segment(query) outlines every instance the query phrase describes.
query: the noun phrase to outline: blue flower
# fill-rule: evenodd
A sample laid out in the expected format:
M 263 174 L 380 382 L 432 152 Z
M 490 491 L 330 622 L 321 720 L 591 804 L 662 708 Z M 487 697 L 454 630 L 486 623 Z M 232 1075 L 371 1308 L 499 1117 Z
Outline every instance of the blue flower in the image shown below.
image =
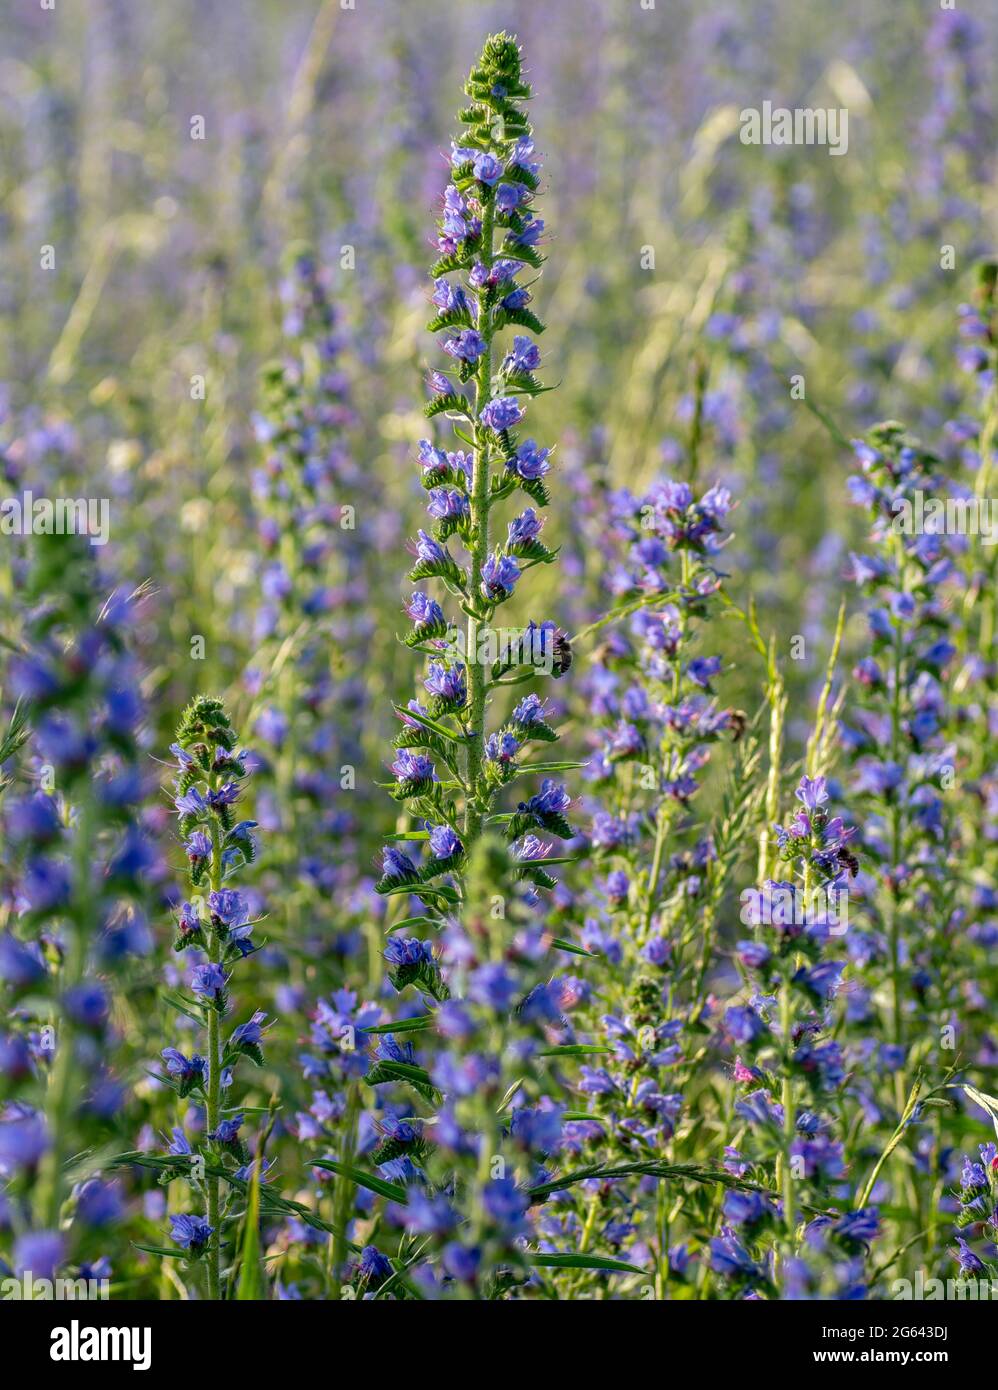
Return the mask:
M 273 1025 L 265 1025 L 266 1015 L 264 1011 L 256 1011 L 246 1023 L 239 1025 L 234 1029 L 230 1039 L 230 1046 L 241 1048 L 247 1046 L 258 1047 L 262 1041 L 264 1027 Z
M 484 339 L 478 331 L 473 329 L 465 329 L 456 336 L 443 342 L 443 350 L 453 357 L 471 364 L 475 363 L 486 350 L 486 344 Z
M 171 1216 L 171 1238 L 179 1247 L 189 1250 L 196 1255 L 203 1252 L 214 1233 L 214 1229 L 203 1217 L 186 1213 Z
M 526 481 L 535 481 L 546 475 L 550 470 L 550 465 L 547 461 L 551 450 L 539 447 L 533 439 L 528 439 L 519 444 L 513 457 L 506 462 L 506 467 Z
M 511 556 L 496 552 L 487 558 L 482 568 L 482 590 L 486 598 L 494 602 L 504 600 L 511 595 L 520 576 L 520 569 L 516 560 Z
M 523 372 L 528 373 L 538 369 L 541 361 L 540 350 L 532 340 L 524 336 L 516 335 L 513 341 L 513 347 L 503 360 L 503 370 L 507 372 Z
M 520 422 L 523 417 L 523 412 L 515 397 L 498 397 L 489 401 L 482 410 L 480 417 L 482 424 L 496 432 L 500 433 L 511 428 Z
M 209 893 L 208 906 L 213 916 L 226 927 L 242 926 L 247 920 L 249 911 L 245 898 L 236 890 L 224 889 Z
M 422 592 L 418 591 L 413 593 L 406 605 L 406 612 L 417 628 L 436 628 L 445 626 L 445 619 L 443 611 L 438 602 Z
M 193 973 L 191 987 L 193 992 L 212 1002 L 220 1003 L 223 998 L 228 978 L 220 965 L 213 963 L 206 963 L 197 967 Z
M 432 857 L 439 860 L 448 860 L 461 853 L 463 848 L 461 840 L 455 831 L 448 825 L 437 825 L 430 830 L 429 843 Z
M 410 880 L 418 877 L 418 872 L 412 860 L 401 850 L 393 845 L 387 845 L 382 848 L 382 871 L 385 878 L 389 880 Z
M 509 1178 L 493 1179 L 483 1187 L 481 1197 L 483 1208 L 492 1221 L 503 1230 L 504 1234 L 508 1237 L 518 1233 L 523 1229 L 525 1216 L 529 1203 L 528 1195 Z
M 544 701 L 535 694 L 530 694 L 518 703 L 513 712 L 513 721 L 522 727 L 526 728 L 533 724 L 544 721 L 545 711 Z
M 204 1082 L 206 1073 L 206 1063 L 204 1058 L 196 1053 L 189 1058 L 173 1046 L 162 1049 L 161 1055 L 166 1063 L 169 1074 L 177 1078 L 181 1083 L 199 1083 Z
M 464 665 L 459 662 L 450 667 L 438 662 L 430 662 L 424 680 L 425 687 L 429 693 L 434 695 L 454 708 L 463 708 L 467 699 L 467 690 Z
M 473 162 L 474 176 L 481 182 L 490 187 L 495 185 L 502 176 L 503 168 L 501 164 L 494 156 L 487 152 L 479 152 Z
M 384 953 L 385 961 L 394 966 L 410 966 L 433 961 L 432 943 L 415 938 L 394 936 L 387 943 Z
M 237 1115 L 230 1119 L 222 1119 L 215 1130 L 208 1133 L 208 1138 L 223 1146 L 230 1146 L 236 1144 L 239 1138 L 239 1131 L 243 1122 L 243 1115 Z
M 30 1272 L 34 1279 L 53 1279 L 57 1270 L 65 1258 L 65 1246 L 63 1237 L 59 1232 L 50 1230 L 28 1231 L 19 1237 L 14 1248 L 14 1263 L 15 1273 L 22 1276 Z
M 374 1245 L 366 1245 L 361 1251 L 357 1267 L 359 1277 L 368 1285 L 377 1288 L 393 1273 L 393 1267 L 389 1258 L 384 1255 Z

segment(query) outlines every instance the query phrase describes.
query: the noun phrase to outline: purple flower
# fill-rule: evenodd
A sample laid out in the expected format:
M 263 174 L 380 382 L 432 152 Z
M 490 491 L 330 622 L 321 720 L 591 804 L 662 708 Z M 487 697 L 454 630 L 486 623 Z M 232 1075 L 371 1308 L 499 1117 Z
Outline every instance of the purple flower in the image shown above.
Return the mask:
M 44 1118 L 40 1115 L 27 1115 L 19 1118 L 0 1119 L 0 1173 L 8 1177 L 12 1170 L 20 1168 L 34 1168 L 49 1146 L 48 1136 Z
M 481 412 L 481 423 L 498 434 L 517 425 L 523 417 L 523 412 L 515 397 L 498 397 L 489 401 Z
M 68 903 L 71 895 L 71 881 L 68 867 L 60 861 L 39 857 L 28 861 L 22 883 L 24 897 L 31 911 L 48 913 Z
M 480 967 L 472 973 L 469 983 L 468 994 L 472 1000 L 500 1014 L 507 1013 L 518 991 L 517 982 L 505 967 L 497 962 L 490 962 Z
M 56 1271 L 66 1257 L 63 1237 L 56 1231 L 28 1231 L 19 1238 L 14 1249 L 14 1264 L 16 1273 L 22 1277 L 29 1273 L 36 1279 L 53 1279 Z
M 540 448 L 533 439 L 528 439 L 519 445 L 513 458 L 507 461 L 507 467 L 525 481 L 535 481 L 550 472 L 550 465 L 547 461 L 550 453 L 549 449 Z
M 525 225 L 523 230 L 514 236 L 512 240 L 514 245 L 529 247 L 536 246 L 545 228 L 544 220 L 536 216 L 533 212 L 528 210 L 524 214 Z
M 195 1254 L 203 1253 L 215 1230 L 205 1219 L 197 1215 L 185 1213 L 171 1216 L 171 1239 L 181 1248 L 190 1250 Z
M 124 1212 L 120 1186 L 117 1182 L 102 1182 L 97 1179 L 92 1179 L 83 1184 L 77 1197 L 76 1219 L 86 1226 L 97 1228 L 115 1224 L 121 1220 Z
M 456 286 L 445 278 L 441 277 L 435 280 L 432 301 L 438 308 L 445 312 L 465 310 L 468 306 L 467 297 L 464 290 L 461 286 Z
M 36 944 L 23 944 L 8 932 L 0 933 L 0 978 L 16 989 L 28 988 L 45 977 L 45 967 Z
M 977 1276 L 987 1273 L 987 1268 L 983 1262 L 970 1247 L 966 1239 L 962 1235 L 957 1235 L 956 1239 L 958 1247 L 958 1258 L 961 1274 Z
M 106 1026 L 110 1013 L 110 1002 L 107 994 L 101 985 L 92 981 L 87 981 L 66 991 L 63 1002 L 67 1014 L 82 1027 L 99 1032 Z
M 433 959 L 432 945 L 431 941 L 421 941 L 417 938 L 392 936 L 385 947 L 384 956 L 389 964 L 397 967 L 417 965 L 424 963 L 432 963 Z
M 243 1115 L 238 1115 L 228 1119 L 221 1120 L 215 1130 L 208 1133 L 208 1138 L 223 1146 L 235 1145 L 239 1140 L 239 1131 L 243 1122 Z
M 206 1073 L 206 1060 L 196 1053 L 190 1059 L 177 1049 L 172 1047 L 162 1049 L 161 1055 L 166 1063 L 168 1072 L 182 1083 L 187 1084 L 201 1083 L 205 1081 Z
M 486 350 L 486 344 L 484 339 L 478 331 L 470 328 L 464 330 L 454 337 L 444 341 L 442 345 L 445 352 L 457 359 L 472 364 L 478 360 Z
M 493 602 L 502 601 L 511 595 L 520 576 L 520 568 L 514 557 L 497 552 L 488 556 L 482 568 L 482 590 L 486 598 Z
M 520 747 L 519 740 L 509 732 L 498 734 L 491 734 L 486 742 L 486 756 L 489 761 L 508 764 L 515 756 Z
M 533 508 L 528 508 L 516 518 L 508 524 L 508 535 L 507 544 L 510 548 L 537 539 L 544 524 L 544 518 L 539 518 Z
M 529 373 L 537 369 L 541 361 L 540 350 L 532 340 L 522 335 L 515 335 L 513 342 L 513 348 L 507 353 L 502 365 L 505 372 Z
M 454 708 L 462 708 L 467 701 L 467 689 L 465 677 L 465 667 L 461 662 L 449 667 L 437 662 L 430 662 L 423 682 L 427 691 Z
M 398 751 L 390 769 L 400 783 L 426 784 L 437 778 L 432 760 L 424 754 L 403 748 Z
M 420 530 L 417 532 L 416 551 L 417 559 L 424 564 L 433 565 L 447 564 L 449 557 L 446 548 L 424 531 Z
M 281 748 L 288 734 L 289 722 L 285 712 L 268 706 L 262 711 L 255 724 L 255 732 L 259 738 L 277 748 Z
M 249 911 L 245 898 L 237 891 L 228 889 L 209 892 L 208 905 L 212 916 L 226 927 L 239 927 L 247 922 Z
M 429 843 L 432 856 L 438 860 L 449 860 L 454 856 L 461 853 L 463 848 L 461 840 L 453 829 L 448 825 L 437 825 L 430 830 Z
M 481 182 L 490 187 L 495 185 L 501 177 L 503 172 L 502 164 L 492 155 L 487 152 L 480 152 L 474 157 L 473 168 L 475 177 Z
M 430 515 L 441 520 L 459 520 L 470 513 L 470 501 L 466 494 L 454 488 L 439 487 L 431 490 L 428 497 L 427 509 Z
M 836 993 L 844 966 L 841 962 L 823 961 L 811 967 L 803 967 L 795 973 L 792 980 L 818 1000 L 828 1000 Z
M 721 659 L 717 657 L 699 657 L 690 661 L 687 667 L 687 674 L 690 680 L 702 688 L 709 691 L 711 679 L 721 671 L 722 667 Z
M 545 715 L 544 701 L 535 694 L 530 694 L 518 703 L 513 712 L 513 721 L 523 727 L 528 727 L 533 724 L 544 721 Z
M 762 1271 L 730 1229 L 726 1229 L 720 1237 L 712 1238 L 709 1243 L 711 1268 L 714 1272 L 730 1278 L 752 1278 L 761 1276 Z
M 519 1233 L 523 1227 L 523 1220 L 529 1204 L 529 1197 L 509 1178 L 492 1179 L 483 1187 L 481 1200 L 484 1210 L 494 1223 L 502 1228 L 507 1237 Z
M 410 881 L 418 877 L 418 872 L 412 860 L 401 850 L 393 845 L 385 845 L 382 850 L 382 872 L 387 881 Z
M 32 842 L 39 845 L 49 842 L 58 836 L 61 826 L 55 799 L 41 791 L 32 795 L 7 801 L 5 818 L 10 839 L 16 843 Z
M 765 1024 L 753 1008 L 736 1006 L 726 1010 L 724 1018 L 725 1028 L 735 1042 L 743 1045 L 750 1043 L 761 1036 L 766 1032 Z
M 520 809 L 540 819 L 553 815 L 562 815 L 571 804 L 571 798 L 564 788 L 551 779 L 543 779 L 541 792 L 535 794 L 527 803 L 521 803 Z
M 256 1011 L 246 1023 L 239 1025 L 234 1029 L 230 1039 L 230 1045 L 241 1048 L 246 1046 L 255 1047 L 259 1046 L 262 1041 L 266 1015 L 263 1011 Z
M 193 973 L 191 988 L 194 993 L 206 999 L 218 1004 L 222 1001 L 227 982 L 227 978 L 221 966 L 214 963 L 207 963 L 198 966 Z
M 357 1266 L 358 1275 L 365 1284 L 375 1288 L 379 1287 L 393 1272 L 393 1267 L 389 1258 L 384 1255 L 374 1245 L 367 1245 L 362 1249 Z
M 521 186 L 516 184 L 503 183 L 498 186 L 496 193 L 496 210 L 501 214 L 507 215 L 515 210 L 523 199 L 525 190 Z
M 439 603 L 421 591 L 417 591 L 412 594 L 405 607 L 407 614 L 417 628 L 437 628 L 445 626 L 445 619 L 443 611 Z
M 828 801 L 828 794 L 826 788 L 826 780 L 823 776 L 813 779 L 803 775 L 794 794 L 802 803 L 807 810 L 813 812 Z
M 212 842 L 210 837 L 206 832 L 198 830 L 192 833 L 185 842 L 185 849 L 192 866 L 201 866 L 212 856 Z

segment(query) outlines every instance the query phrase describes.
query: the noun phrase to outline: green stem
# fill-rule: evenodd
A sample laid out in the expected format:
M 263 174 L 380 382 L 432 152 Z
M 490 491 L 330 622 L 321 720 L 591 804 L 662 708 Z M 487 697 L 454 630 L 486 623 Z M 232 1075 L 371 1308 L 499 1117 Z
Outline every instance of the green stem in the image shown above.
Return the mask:
M 469 719 L 471 736 L 468 743 L 466 777 L 468 792 L 465 810 L 465 848 L 469 848 L 480 832 L 487 809 L 481 797 L 480 785 L 485 753 L 485 709 L 487 686 L 485 666 L 478 660 L 479 628 L 483 621 L 481 587 L 482 569 L 489 553 L 490 469 L 489 447 L 485 427 L 476 422 L 471 504 L 470 585 L 471 602 L 467 627 L 467 665 L 470 695 Z M 478 291 L 478 326 L 486 347 L 479 360 L 475 384 L 475 415 L 478 422 L 491 392 L 493 327 L 486 304 L 487 290 Z M 482 230 L 482 261 L 487 267 L 493 264 L 494 198 L 490 195 L 483 207 Z
M 217 1131 L 220 1117 L 221 1075 L 220 1034 L 220 1021 L 217 1009 L 211 1005 L 208 1019 L 208 1082 L 206 1116 L 206 1129 L 209 1133 Z M 207 1174 L 208 1222 L 213 1229 L 213 1234 L 206 1253 L 209 1297 L 215 1301 L 221 1298 L 220 1265 L 221 1235 L 219 1227 L 220 1217 L 219 1178 Z M 220 891 L 222 879 L 221 844 L 218 822 L 212 819 L 212 858 L 210 878 L 212 891 Z M 221 964 L 221 947 L 216 934 L 212 932 L 209 939 L 208 956 L 212 963 Z
M 56 1058 L 51 1080 L 49 1106 L 51 1145 L 40 1172 L 38 1208 L 43 1224 L 51 1230 L 57 1227 L 63 1198 L 62 1170 L 69 1151 L 68 1134 L 75 1080 L 75 1028 L 67 1011 L 63 1010 L 56 1039 Z M 85 970 L 91 896 L 93 805 L 88 789 L 82 796 L 77 808 L 77 828 L 74 859 L 74 915 L 65 968 L 60 981 L 61 992 L 65 994 L 81 983 Z
M 793 1177 L 791 1165 L 791 1151 L 795 1133 L 795 1120 L 792 1079 L 790 1073 L 792 1046 L 792 1029 L 790 984 L 787 978 L 781 983 L 780 1000 L 780 1014 L 784 1053 L 781 1098 L 783 1114 L 782 1194 L 783 1198 L 785 1226 L 788 1246 L 788 1253 L 792 1253 L 795 1224 Z
M 342 1273 L 347 1259 L 346 1229 L 349 1222 L 354 1189 L 351 1181 L 344 1175 L 340 1175 L 337 1179 L 335 1188 L 333 1222 L 335 1233 L 328 1246 L 328 1256 L 330 1263 L 326 1269 L 330 1276 L 334 1298 L 339 1298 L 342 1286 Z M 343 1143 L 340 1157 L 343 1164 L 349 1168 L 353 1164 L 356 1148 L 358 1118 L 361 1107 L 360 1087 L 353 1082 L 349 1088 L 343 1127 Z
M 901 917 L 898 900 L 897 871 L 901 859 L 902 839 L 901 809 L 896 799 L 890 811 L 891 833 L 891 881 L 888 885 L 886 910 L 891 966 L 892 1014 L 892 1041 L 901 1048 L 904 1044 L 903 1009 L 900 954 L 901 950 Z M 893 686 L 891 708 L 891 737 L 890 758 L 892 763 L 898 764 L 901 741 L 901 704 L 903 673 L 903 649 L 900 623 L 895 634 L 893 656 Z M 905 567 L 903 545 L 895 540 L 895 555 L 901 587 L 904 592 Z M 905 1090 L 905 1075 L 903 1070 L 895 1075 L 898 1110 L 902 1108 Z

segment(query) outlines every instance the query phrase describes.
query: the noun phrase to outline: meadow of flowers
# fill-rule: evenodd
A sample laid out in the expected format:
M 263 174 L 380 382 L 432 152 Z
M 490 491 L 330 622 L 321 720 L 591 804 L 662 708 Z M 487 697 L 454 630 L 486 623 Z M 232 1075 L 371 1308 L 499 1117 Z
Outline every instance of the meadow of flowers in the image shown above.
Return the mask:
M 839 0 L 350 0 L 96 0 L 87 6 L 20 0 L 0 20 L 0 318 L 0 1290 L 7 1299 L 68 1279 L 120 1300 L 880 1300 L 998 1289 L 998 513 L 997 10 L 992 0 Z M 848 114 L 847 142 L 746 142 L 745 114 L 765 106 Z

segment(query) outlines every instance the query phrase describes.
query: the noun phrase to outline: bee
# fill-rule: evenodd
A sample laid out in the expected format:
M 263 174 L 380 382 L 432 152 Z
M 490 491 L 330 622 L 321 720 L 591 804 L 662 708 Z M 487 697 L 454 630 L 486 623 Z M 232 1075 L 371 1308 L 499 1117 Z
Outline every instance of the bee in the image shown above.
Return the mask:
M 837 852 L 837 858 L 842 865 L 848 868 L 851 877 L 857 877 L 859 870 L 859 862 L 855 855 L 843 847 L 840 847 Z

